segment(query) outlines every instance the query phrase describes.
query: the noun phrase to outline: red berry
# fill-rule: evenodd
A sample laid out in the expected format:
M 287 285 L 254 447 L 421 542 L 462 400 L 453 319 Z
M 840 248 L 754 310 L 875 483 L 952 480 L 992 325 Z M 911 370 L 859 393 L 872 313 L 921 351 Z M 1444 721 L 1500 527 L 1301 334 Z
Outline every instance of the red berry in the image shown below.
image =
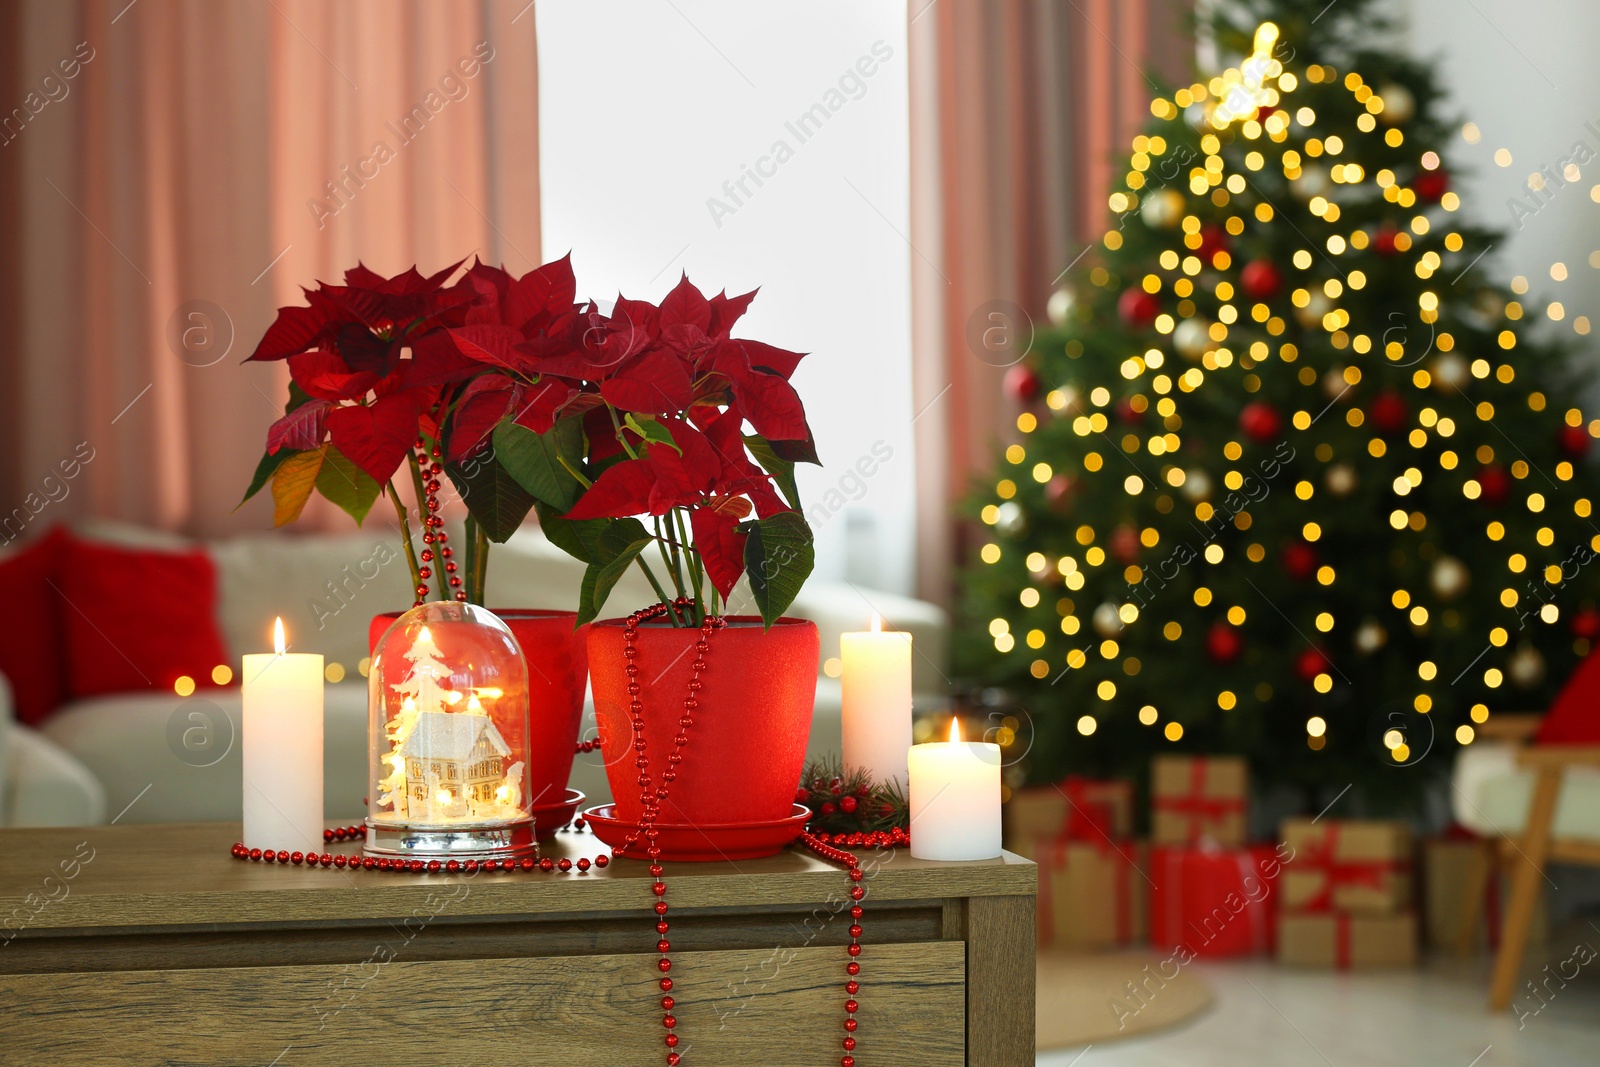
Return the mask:
M 845 796 L 839 802 L 839 809 L 848 814 L 852 814 L 857 810 L 858 802 L 855 796 Z

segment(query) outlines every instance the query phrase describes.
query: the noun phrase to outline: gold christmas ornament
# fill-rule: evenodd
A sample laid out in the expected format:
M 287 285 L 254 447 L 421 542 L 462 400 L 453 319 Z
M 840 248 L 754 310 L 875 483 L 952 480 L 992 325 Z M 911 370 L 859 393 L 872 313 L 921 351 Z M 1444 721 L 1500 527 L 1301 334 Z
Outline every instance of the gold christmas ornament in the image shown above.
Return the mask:
M 1466 591 L 1471 582 L 1470 570 L 1458 559 L 1448 556 L 1442 556 L 1435 561 L 1430 576 L 1430 584 L 1436 594 L 1443 600 L 1454 600 Z
M 1371 654 L 1382 648 L 1387 641 L 1388 635 L 1387 630 L 1375 620 L 1367 619 L 1360 624 L 1355 633 L 1353 639 L 1356 649 L 1363 654 Z
M 1338 496 L 1346 496 L 1359 485 L 1359 478 L 1355 470 L 1350 464 L 1338 463 L 1328 467 L 1325 476 L 1325 483 L 1330 492 Z
M 1140 213 L 1146 225 L 1153 229 L 1171 229 L 1181 222 L 1185 209 L 1185 199 L 1183 194 L 1172 188 L 1164 188 L 1154 191 L 1145 197 Z
M 1209 499 L 1212 491 L 1212 482 L 1210 477 L 1203 469 L 1194 468 L 1187 471 L 1181 490 L 1186 498 L 1192 502 L 1198 503 Z
M 1112 638 L 1121 632 L 1125 625 L 1121 617 L 1117 606 L 1108 601 L 1099 605 L 1092 614 L 1092 623 L 1095 630 L 1102 638 Z
M 1383 124 L 1389 126 L 1401 125 L 1408 122 L 1414 117 L 1416 109 L 1416 99 L 1409 89 L 1399 83 L 1389 83 L 1380 88 L 1377 95 L 1382 99 L 1384 107 L 1377 117 Z
M 1520 688 L 1529 689 L 1536 687 L 1543 681 L 1545 674 L 1545 662 L 1541 653 L 1532 645 L 1523 645 L 1511 654 L 1507 662 L 1507 674 L 1513 684 Z
M 1469 365 L 1465 359 L 1454 353 L 1446 353 L 1438 357 L 1431 365 L 1430 370 L 1434 385 L 1446 393 L 1451 393 L 1465 388 L 1471 379 Z
M 1076 293 L 1070 285 L 1063 285 L 1052 293 L 1047 302 L 1047 315 L 1050 321 L 1059 328 L 1065 326 L 1072 318 L 1077 302 Z
M 1190 360 L 1197 360 L 1207 351 L 1216 348 L 1216 344 L 1212 340 L 1209 333 L 1210 324 L 1202 318 L 1186 318 L 1178 323 L 1173 332 L 1173 344 L 1179 353 Z

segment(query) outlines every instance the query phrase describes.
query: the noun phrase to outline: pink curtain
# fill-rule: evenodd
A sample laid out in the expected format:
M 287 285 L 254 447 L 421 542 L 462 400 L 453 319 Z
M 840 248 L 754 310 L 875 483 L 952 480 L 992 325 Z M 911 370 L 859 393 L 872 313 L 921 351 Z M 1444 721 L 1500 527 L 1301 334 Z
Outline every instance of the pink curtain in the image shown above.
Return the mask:
M 380 272 L 435 268 L 474 254 L 522 271 L 540 255 L 535 14 L 526 0 L 442 4 L 411 0 L 138 0 L 25 0 L 0 12 L 0 185 L 5 241 L 0 253 L 0 433 L 8 458 L 0 467 L 0 541 L 15 535 L 20 506 L 33 524 L 92 515 L 203 535 L 271 526 L 266 500 L 232 511 L 262 450 L 265 427 L 281 412 L 287 380 L 282 367 L 240 366 L 280 304 L 299 302 L 298 285 L 336 276 L 359 259 Z M 349 519 L 307 509 L 310 521 L 343 528 Z
M 972 0 L 962 3 L 910 0 L 912 194 L 914 398 L 918 469 L 918 594 L 941 603 L 950 601 L 952 564 L 965 555 L 965 527 L 952 514 L 953 506 L 994 462 L 996 446 L 1010 432 L 1016 409 L 1000 390 L 1006 366 L 1018 358 L 1064 267 L 1081 252 L 1106 215 L 1105 198 L 1116 155 L 1144 119 L 1154 89 L 1143 72 L 1157 69 L 1170 79 L 1188 79 L 1191 49 L 1184 37 L 1186 0 Z

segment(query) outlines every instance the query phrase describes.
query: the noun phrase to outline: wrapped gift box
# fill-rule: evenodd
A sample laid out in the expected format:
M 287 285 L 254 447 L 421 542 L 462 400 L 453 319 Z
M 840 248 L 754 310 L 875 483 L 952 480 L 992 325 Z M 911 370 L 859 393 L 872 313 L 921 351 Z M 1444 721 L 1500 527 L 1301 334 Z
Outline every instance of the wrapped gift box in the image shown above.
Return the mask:
M 1215 958 L 1270 953 L 1273 945 L 1276 883 L 1285 869 L 1275 849 L 1267 846 L 1225 849 L 1214 846 L 1151 848 L 1149 867 L 1151 881 L 1149 923 L 1151 945 L 1162 952 L 1185 946 L 1195 956 Z
M 1247 830 L 1248 764 L 1242 757 L 1204 757 L 1160 756 L 1152 760 L 1151 805 L 1152 844 L 1156 846 L 1183 846 L 1208 841 L 1227 848 L 1243 845 Z
M 1096 950 L 1131 944 L 1144 939 L 1146 904 L 1145 846 L 1137 843 L 1037 840 L 1033 856 L 1039 871 L 1037 928 L 1039 944 L 1086 950 Z
M 1006 805 L 1006 839 L 1027 848 L 1029 842 L 1045 839 L 1089 841 L 1125 841 L 1131 836 L 1133 827 L 1133 785 L 1125 780 L 1104 780 L 1070 776 L 1056 785 L 1037 786 L 1018 790 Z
M 1427 947 L 1468 952 L 1498 946 L 1503 910 L 1509 898 L 1503 878 L 1493 863 L 1495 844 L 1460 829 L 1423 841 L 1421 871 L 1422 930 Z M 1537 944 L 1548 940 L 1548 911 L 1541 893 L 1530 932 L 1530 941 Z M 1461 944 L 1461 927 L 1469 909 L 1468 894 L 1482 891 L 1483 896 L 1472 909 L 1476 916 L 1467 944 Z
M 1417 961 L 1417 920 L 1414 912 L 1407 911 L 1391 915 L 1355 915 L 1336 912 L 1282 912 L 1278 918 L 1278 960 L 1286 964 L 1315 967 L 1350 968 L 1414 966 Z
M 1409 909 L 1413 904 L 1412 839 L 1409 828 L 1403 823 L 1379 820 L 1293 819 L 1283 822 L 1279 837 L 1293 852 L 1286 861 L 1282 889 L 1282 908 L 1287 911 L 1330 911 L 1374 915 L 1392 914 Z

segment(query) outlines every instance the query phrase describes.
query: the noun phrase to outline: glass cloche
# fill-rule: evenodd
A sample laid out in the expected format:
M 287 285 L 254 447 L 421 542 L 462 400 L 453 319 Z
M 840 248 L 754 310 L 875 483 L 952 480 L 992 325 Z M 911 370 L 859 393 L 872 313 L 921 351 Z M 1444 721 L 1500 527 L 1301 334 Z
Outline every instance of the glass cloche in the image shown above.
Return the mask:
M 489 611 L 470 604 L 442 601 L 414 607 L 393 623 L 374 648 L 369 673 L 369 808 L 366 851 L 369 855 L 423 859 L 503 858 L 534 854 L 534 830 L 526 784 L 529 736 L 528 671 L 517 641 L 505 623 Z

